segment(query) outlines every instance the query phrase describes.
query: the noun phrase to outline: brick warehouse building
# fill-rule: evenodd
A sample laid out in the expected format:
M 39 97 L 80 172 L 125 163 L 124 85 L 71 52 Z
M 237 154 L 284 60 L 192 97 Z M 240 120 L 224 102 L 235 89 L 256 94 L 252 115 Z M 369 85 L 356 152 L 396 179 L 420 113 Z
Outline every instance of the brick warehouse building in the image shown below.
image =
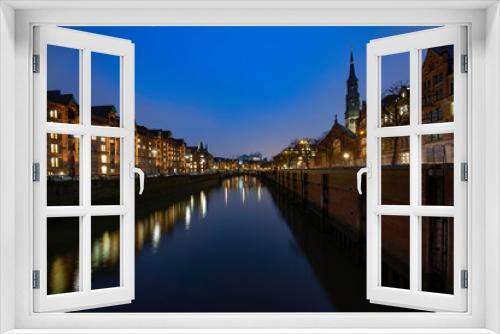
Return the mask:
M 365 202 L 355 191 L 357 166 L 364 166 L 366 158 L 366 107 L 359 99 L 352 55 L 347 87 L 345 121 L 343 126 L 336 118 L 331 129 L 313 145 L 317 149 L 314 167 L 303 166 L 299 167 L 289 163 L 290 152 L 297 152 L 295 148 L 288 147 L 273 159 L 274 166 L 278 169 L 274 175 L 279 183 L 299 196 L 303 196 L 321 212 L 325 212 L 350 228 L 363 226 Z M 453 250 L 453 246 L 454 223 L 452 218 L 440 217 L 421 217 L 422 246 L 422 288 L 429 291 L 453 293 Z M 453 122 L 453 49 L 449 47 L 440 47 L 423 51 L 421 116 L 420 123 Z M 421 200 L 423 205 L 453 205 L 453 136 L 449 134 L 432 134 L 420 136 L 421 164 Z M 409 137 L 388 137 L 381 140 L 381 158 L 382 166 L 381 189 L 382 201 L 386 204 L 409 204 Z M 382 229 L 390 242 L 382 244 L 382 281 L 385 286 L 409 285 L 409 223 L 396 216 L 384 217 Z M 403 126 L 410 124 L 410 100 L 411 88 L 399 82 L 383 92 L 381 98 L 381 126 Z M 353 168 L 331 168 L 341 166 L 353 166 Z
M 202 151 L 194 150 L 189 150 L 183 139 L 173 138 L 170 131 L 159 129 L 149 129 L 140 125 L 136 125 L 135 136 L 135 155 L 136 165 L 142 169 L 147 175 L 161 175 L 180 174 L 190 172 L 206 172 L 211 165 L 213 157 L 204 146 Z M 47 134 L 47 168 L 49 176 L 64 179 L 70 179 L 77 178 L 79 174 L 79 138 L 71 135 L 61 134 Z M 91 166 L 92 178 L 99 178 L 105 177 L 110 178 L 118 177 L 120 173 L 120 138 L 92 137 L 91 152 L 92 159 Z M 47 121 L 74 124 L 79 122 L 79 106 L 73 94 L 64 94 L 57 90 L 47 92 Z M 111 105 L 105 105 L 91 107 L 91 121 L 93 125 L 119 127 L 120 123 L 119 115 L 115 107 Z M 192 168 L 187 166 L 193 163 L 190 158 L 194 156 L 196 163 L 200 165 L 203 158 L 203 168 Z

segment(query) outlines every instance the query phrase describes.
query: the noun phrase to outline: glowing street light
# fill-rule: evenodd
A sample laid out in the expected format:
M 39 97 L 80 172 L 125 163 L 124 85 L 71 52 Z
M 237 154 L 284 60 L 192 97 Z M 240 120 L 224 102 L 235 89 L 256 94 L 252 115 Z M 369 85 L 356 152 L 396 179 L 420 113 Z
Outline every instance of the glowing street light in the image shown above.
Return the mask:
M 343 154 L 343 157 L 345 161 L 345 165 L 347 165 L 350 157 L 350 154 L 346 152 Z

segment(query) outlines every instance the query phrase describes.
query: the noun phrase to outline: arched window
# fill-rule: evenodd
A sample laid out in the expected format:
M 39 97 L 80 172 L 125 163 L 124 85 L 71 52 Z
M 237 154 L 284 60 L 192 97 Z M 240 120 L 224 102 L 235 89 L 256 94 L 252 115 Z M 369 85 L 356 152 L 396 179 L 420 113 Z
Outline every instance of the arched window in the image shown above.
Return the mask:
M 332 146 L 333 146 L 333 150 L 334 156 L 339 156 L 341 153 L 341 143 L 340 139 L 335 139 Z

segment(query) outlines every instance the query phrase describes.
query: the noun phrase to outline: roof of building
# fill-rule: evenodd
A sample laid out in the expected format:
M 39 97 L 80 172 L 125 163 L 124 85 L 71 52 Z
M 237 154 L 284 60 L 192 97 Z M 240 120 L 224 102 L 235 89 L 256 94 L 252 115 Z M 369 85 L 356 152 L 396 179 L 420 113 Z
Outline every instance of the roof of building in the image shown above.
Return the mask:
M 346 127 L 338 122 L 337 118 L 336 118 L 334 123 L 330 130 L 317 140 L 318 144 L 321 144 L 325 139 L 329 137 L 334 130 L 337 129 L 342 133 L 343 133 L 349 137 L 354 138 L 352 139 L 356 138 L 356 134 Z
M 144 126 L 140 125 L 136 125 L 136 129 L 138 133 L 145 135 L 149 135 L 149 129 Z
M 73 94 L 70 93 L 66 94 L 61 94 L 61 90 L 49 90 L 47 93 L 47 99 L 52 102 L 61 104 L 66 105 L 73 103 L 77 104 L 77 102 Z
M 179 138 L 172 138 L 173 141 L 178 145 L 185 145 L 185 141 L 183 139 Z
M 441 56 L 446 53 L 447 53 L 449 58 L 453 59 L 454 53 L 454 49 L 453 45 L 449 45 L 445 46 L 441 46 L 428 49 L 440 55 Z M 453 73 L 453 61 L 448 61 L 448 71 L 449 73 Z M 427 53 L 426 57 L 427 59 L 427 55 L 430 53 Z
M 115 114 L 118 112 L 117 111 L 114 105 L 101 105 L 99 106 L 92 106 L 91 109 L 92 116 L 94 117 L 96 116 L 104 118 L 108 118 L 109 114 Z

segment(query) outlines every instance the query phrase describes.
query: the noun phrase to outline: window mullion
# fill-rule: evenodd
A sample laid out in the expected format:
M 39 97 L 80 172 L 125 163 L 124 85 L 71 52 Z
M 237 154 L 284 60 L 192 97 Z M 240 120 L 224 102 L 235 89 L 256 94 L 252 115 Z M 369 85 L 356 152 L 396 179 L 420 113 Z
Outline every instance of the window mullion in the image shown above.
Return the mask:
M 89 49 L 84 49 L 82 53 L 81 78 L 81 97 L 82 122 L 85 132 L 82 137 L 81 160 L 82 169 L 80 174 L 82 191 L 82 203 L 85 208 L 90 208 L 91 202 L 91 137 L 88 132 L 91 122 L 91 55 Z M 80 266 L 82 274 L 81 275 L 83 282 L 81 291 L 91 291 L 91 219 L 90 212 L 85 212 L 81 220 L 83 224 L 80 235 L 81 245 L 80 249 L 81 255 L 81 262 Z
M 419 169 L 420 164 L 419 149 L 419 137 L 416 133 L 420 113 L 419 110 L 420 91 L 419 72 L 419 52 L 417 48 L 410 51 L 410 130 L 411 128 L 410 137 L 410 206 L 415 207 L 419 205 L 420 183 L 420 176 Z M 410 291 L 418 291 L 420 287 L 421 268 L 420 263 L 420 257 L 421 251 L 419 218 L 413 211 L 410 217 Z

